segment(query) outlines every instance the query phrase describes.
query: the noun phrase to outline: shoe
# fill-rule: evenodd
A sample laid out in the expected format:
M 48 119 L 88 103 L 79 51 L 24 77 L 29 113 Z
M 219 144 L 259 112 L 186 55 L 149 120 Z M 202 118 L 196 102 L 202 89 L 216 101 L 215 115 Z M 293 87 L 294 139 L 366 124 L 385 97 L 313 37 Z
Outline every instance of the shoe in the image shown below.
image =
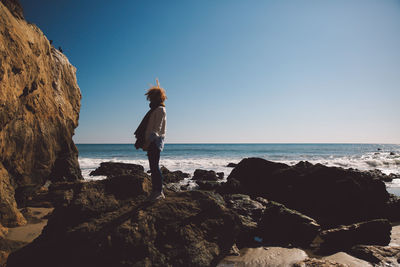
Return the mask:
M 154 202 L 161 199 L 165 199 L 165 196 L 163 192 L 154 192 L 149 196 L 148 201 L 153 202 Z

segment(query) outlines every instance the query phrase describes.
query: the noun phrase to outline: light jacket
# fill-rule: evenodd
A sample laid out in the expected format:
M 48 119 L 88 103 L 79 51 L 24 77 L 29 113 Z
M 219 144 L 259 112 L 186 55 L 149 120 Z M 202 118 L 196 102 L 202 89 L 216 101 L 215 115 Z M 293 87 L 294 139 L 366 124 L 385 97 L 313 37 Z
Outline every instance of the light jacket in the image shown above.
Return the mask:
M 159 106 L 151 113 L 146 130 L 145 135 L 146 139 L 145 146 L 143 146 L 147 149 L 149 145 L 153 142 L 155 142 L 156 146 L 162 151 L 164 146 L 164 142 L 166 131 L 166 111 L 165 107 L 161 106 Z

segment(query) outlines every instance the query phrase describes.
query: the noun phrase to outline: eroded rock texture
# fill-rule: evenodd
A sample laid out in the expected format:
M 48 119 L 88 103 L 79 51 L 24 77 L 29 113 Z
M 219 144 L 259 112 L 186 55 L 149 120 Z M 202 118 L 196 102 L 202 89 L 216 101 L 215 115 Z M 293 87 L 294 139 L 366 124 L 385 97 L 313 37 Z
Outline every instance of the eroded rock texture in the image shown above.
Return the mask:
M 214 266 L 227 253 L 234 243 L 239 227 L 239 219 L 225 207 L 225 203 L 220 195 L 209 192 L 191 191 L 176 193 L 166 192 L 167 199 L 153 203 L 144 201 L 151 191 L 151 184 L 148 174 L 127 175 L 93 182 L 81 183 L 60 184 L 51 190 L 58 191 L 63 195 L 43 231 L 41 236 L 25 247 L 12 253 L 8 259 L 7 266 L 155 266 Z
M 329 228 L 344 224 L 349 224 L 372 219 L 394 217 L 390 214 L 398 212 L 396 201 L 389 205 L 390 195 L 386 190 L 385 185 L 375 174 L 349 169 L 330 167 L 319 164 L 313 164 L 306 162 L 300 162 L 292 167 L 282 163 L 277 163 L 258 158 L 247 158 L 242 160 L 227 178 L 227 182 L 218 191 L 222 193 L 229 192 L 247 194 L 253 197 L 258 196 L 284 204 L 288 208 L 296 210 L 314 219 L 324 228 Z
M 23 19 L 22 8 L 16 0 L 3 0 L 0 4 L 0 152 L 0 222 L 5 226 L 11 226 L 21 224 L 25 221 L 16 208 L 14 197 L 14 190 L 18 191 L 27 186 L 31 187 L 43 185 L 47 180 L 56 181 L 70 181 L 82 179 L 77 158 L 78 152 L 72 140 L 74 130 L 78 124 L 81 94 L 75 76 L 76 69 L 71 65 L 66 57 L 52 46 L 39 28 Z

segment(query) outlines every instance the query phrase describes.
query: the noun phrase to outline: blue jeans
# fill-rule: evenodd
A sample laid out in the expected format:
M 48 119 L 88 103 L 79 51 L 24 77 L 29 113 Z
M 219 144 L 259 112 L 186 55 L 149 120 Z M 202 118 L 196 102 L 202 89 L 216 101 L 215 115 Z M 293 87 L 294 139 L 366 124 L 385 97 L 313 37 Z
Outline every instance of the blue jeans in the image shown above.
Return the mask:
M 163 177 L 159 167 L 160 152 L 162 152 L 160 150 L 155 143 L 156 142 L 152 142 L 149 146 L 147 153 L 148 158 L 150 167 L 152 182 L 153 192 L 159 193 L 162 191 L 162 187 Z

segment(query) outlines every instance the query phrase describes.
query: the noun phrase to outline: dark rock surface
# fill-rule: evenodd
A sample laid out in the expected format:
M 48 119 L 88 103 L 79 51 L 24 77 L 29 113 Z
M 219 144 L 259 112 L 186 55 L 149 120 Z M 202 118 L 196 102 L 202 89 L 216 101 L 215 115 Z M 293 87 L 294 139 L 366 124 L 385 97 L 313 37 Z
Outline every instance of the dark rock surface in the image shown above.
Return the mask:
M 400 266 L 400 247 L 377 246 L 365 245 L 357 245 L 350 250 L 350 254 L 356 257 L 380 266 Z
M 22 8 L 17 0 L 1 0 L 0 5 L 0 149 L 0 222 L 5 226 L 23 225 L 25 221 L 16 208 L 14 193 L 24 186 L 42 186 L 47 181 L 74 181 L 82 179 L 78 161 L 78 151 L 72 139 L 74 131 L 78 124 L 81 94 L 76 80 L 75 69 L 65 56 L 52 47 L 42 31 L 34 25 L 23 20 Z
M 259 222 L 257 231 L 259 235 L 263 240 L 264 243 L 275 245 L 288 245 L 290 244 L 305 247 L 309 245 L 317 235 L 320 229 L 320 225 L 315 220 L 300 213 L 294 210 L 289 209 L 283 205 L 272 201 L 270 201 L 267 205 Z
M 237 166 L 239 164 L 235 163 L 229 163 L 228 162 L 227 167 L 232 167 L 233 168 Z
M 258 158 L 246 158 L 241 161 L 228 177 L 227 182 L 217 191 L 223 194 L 231 192 L 248 194 L 253 197 L 261 196 L 269 200 L 273 200 L 283 204 L 287 207 L 298 211 L 317 220 L 325 228 L 343 224 L 349 224 L 370 219 L 388 217 L 385 213 L 390 196 L 386 190 L 384 183 L 369 173 L 333 167 L 329 167 L 319 164 L 314 165 L 307 162 L 300 162 L 292 167 L 285 164 L 272 162 Z
M 50 189 L 60 199 L 41 236 L 32 243 L 10 255 L 7 267 L 20 266 L 181 266 L 213 266 L 228 252 L 234 243 L 240 223 L 236 215 L 226 208 L 224 199 L 217 194 L 199 191 L 190 191 L 178 193 L 166 193 L 168 198 L 152 204 L 144 200 L 151 190 L 150 178 L 144 173 L 140 175 L 115 177 L 96 182 L 60 184 Z
M 254 246 L 254 237 L 258 236 L 257 227 L 259 221 L 265 208 L 265 203 L 253 200 L 249 196 L 240 194 L 234 194 L 232 195 L 226 195 L 225 198 L 227 205 L 230 209 L 238 214 L 241 224 L 240 231 L 238 237 L 237 242 L 240 247 L 250 246 Z
M 221 183 L 216 181 L 198 180 L 197 179 L 196 183 L 199 187 L 198 189 L 200 190 L 215 191 L 219 188 Z
M 188 178 L 190 175 L 179 170 L 177 171 L 171 171 L 166 168 L 166 167 L 163 166 L 160 168 L 164 179 L 163 182 L 166 183 L 176 183 L 181 181 L 185 179 L 183 178 Z
M 93 176 L 106 176 L 110 178 L 111 177 L 125 175 L 135 175 L 133 174 L 144 172 L 144 167 L 140 165 L 136 164 L 132 164 L 116 162 L 102 162 L 98 168 L 93 171 L 88 175 Z
M 193 180 L 210 181 L 217 181 L 221 179 L 223 179 L 223 173 L 218 173 L 218 175 L 215 171 L 211 170 L 206 170 L 196 169 L 194 173 L 192 178 Z
M 391 231 L 392 227 L 388 220 L 382 219 L 376 219 L 378 220 L 373 220 L 340 227 L 323 231 L 320 233 L 320 237 L 323 239 L 322 248 L 324 250 L 328 250 L 337 251 L 346 250 L 354 246 L 359 244 L 368 245 L 382 245 L 384 246 L 389 244 L 391 237 Z

